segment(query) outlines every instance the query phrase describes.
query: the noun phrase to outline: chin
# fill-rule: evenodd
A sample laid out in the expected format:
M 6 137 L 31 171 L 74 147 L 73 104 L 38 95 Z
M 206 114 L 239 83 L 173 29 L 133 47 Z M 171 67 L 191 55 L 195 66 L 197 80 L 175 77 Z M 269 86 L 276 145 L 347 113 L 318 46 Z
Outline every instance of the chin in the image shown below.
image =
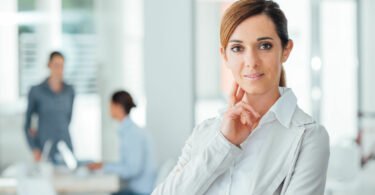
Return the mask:
M 240 85 L 243 90 L 248 94 L 251 95 L 261 95 L 267 93 L 272 87 L 264 85 L 264 83 L 245 83 L 247 84 Z
M 244 89 L 247 94 L 252 95 L 259 95 L 264 94 L 265 90 L 263 89 L 259 89 L 255 87 L 249 87 L 246 89 Z
M 263 85 L 260 83 L 251 83 L 247 81 L 241 81 L 243 82 L 238 82 L 240 87 L 248 94 L 251 94 L 256 95 L 261 94 L 265 91 Z

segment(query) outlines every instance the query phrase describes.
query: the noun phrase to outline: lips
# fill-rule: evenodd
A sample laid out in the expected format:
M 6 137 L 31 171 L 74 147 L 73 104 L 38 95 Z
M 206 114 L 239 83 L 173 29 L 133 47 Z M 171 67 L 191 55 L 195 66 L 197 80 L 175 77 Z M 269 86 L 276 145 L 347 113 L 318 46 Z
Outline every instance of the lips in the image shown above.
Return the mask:
M 264 75 L 264 73 L 255 73 L 253 74 L 247 74 L 243 75 L 244 78 L 249 80 L 253 81 L 261 79 Z

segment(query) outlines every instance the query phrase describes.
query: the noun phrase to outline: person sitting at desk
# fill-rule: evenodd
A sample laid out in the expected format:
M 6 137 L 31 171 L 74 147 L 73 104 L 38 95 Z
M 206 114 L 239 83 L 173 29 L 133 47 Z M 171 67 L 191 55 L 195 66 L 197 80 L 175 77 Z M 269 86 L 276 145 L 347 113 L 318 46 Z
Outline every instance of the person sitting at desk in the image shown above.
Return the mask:
M 56 156 L 58 153 L 56 145 L 58 141 L 63 140 L 71 150 L 73 149 L 71 139 L 68 128 L 71 120 L 73 104 L 75 93 L 72 86 L 67 84 L 63 81 L 64 61 L 64 55 L 56 51 L 50 54 L 49 58 L 48 67 L 50 70 L 50 76 L 40 84 L 31 88 L 28 95 L 28 104 L 26 113 L 25 132 L 28 143 L 33 152 L 33 157 L 36 162 L 40 161 L 41 157 L 41 152 L 45 144 L 48 140 L 51 142 L 52 146 L 48 154 L 53 163 L 57 161 Z M 33 114 L 38 115 L 38 124 L 37 129 L 31 128 L 31 119 Z
M 150 194 L 153 188 L 156 170 L 154 157 L 153 155 L 151 138 L 147 131 L 137 126 L 132 120 L 129 115 L 132 108 L 136 106 L 133 102 L 132 98 L 128 92 L 124 91 L 118 91 L 112 96 L 112 100 L 110 106 L 110 112 L 112 117 L 121 123 L 118 132 L 120 140 L 119 147 L 120 145 L 120 162 L 106 163 L 93 163 L 86 166 L 91 170 L 101 169 L 106 173 L 112 173 L 118 175 L 122 179 L 126 181 L 128 185 L 128 188 L 115 194 L 118 195 L 143 195 Z

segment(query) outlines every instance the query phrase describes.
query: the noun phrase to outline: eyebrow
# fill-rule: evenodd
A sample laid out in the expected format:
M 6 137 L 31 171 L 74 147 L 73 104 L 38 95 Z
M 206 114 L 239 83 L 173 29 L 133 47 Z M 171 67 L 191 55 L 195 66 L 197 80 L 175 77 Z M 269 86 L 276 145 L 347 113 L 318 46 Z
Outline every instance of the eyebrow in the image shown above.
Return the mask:
M 257 41 L 267 40 L 268 39 L 273 40 L 273 38 L 269 37 L 261 37 L 257 38 Z M 244 42 L 240 40 L 234 40 L 236 39 L 232 40 L 229 40 L 229 42 L 242 43 Z
M 273 38 L 269 37 L 261 37 L 256 40 L 259 41 L 270 39 L 273 40 Z
M 242 43 L 244 41 L 238 40 L 229 40 L 229 42 Z

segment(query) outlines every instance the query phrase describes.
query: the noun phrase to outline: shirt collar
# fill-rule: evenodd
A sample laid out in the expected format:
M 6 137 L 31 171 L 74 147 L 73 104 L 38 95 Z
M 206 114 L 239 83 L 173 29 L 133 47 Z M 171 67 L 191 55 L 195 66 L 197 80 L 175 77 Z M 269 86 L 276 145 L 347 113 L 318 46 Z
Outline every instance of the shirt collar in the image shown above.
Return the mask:
M 288 128 L 290 127 L 290 125 L 295 109 L 297 105 L 297 99 L 293 92 L 290 88 L 283 87 L 279 87 L 280 96 L 278 99 L 266 114 L 264 115 L 259 123 L 259 125 L 272 121 L 276 118 L 282 125 Z M 227 110 L 227 108 L 223 108 L 219 110 L 219 117 L 221 118 L 223 117 L 223 113 Z
M 290 125 L 295 109 L 297 105 L 297 99 L 293 92 L 290 88 L 283 87 L 279 87 L 280 95 L 279 99 L 276 101 L 274 105 L 270 108 L 270 112 L 273 112 L 278 121 L 284 126 L 288 128 L 290 127 Z
M 45 88 L 50 89 L 48 83 L 48 78 L 46 79 L 42 82 L 42 84 Z
M 49 77 L 42 82 L 42 86 L 49 90 L 50 92 L 54 93 L 50 86 L 49 87 L 48 81 Z M 66 89 L 67 85 L 63 80 L 62 83 L 63 87 L 60 93 L 64 91 Z

